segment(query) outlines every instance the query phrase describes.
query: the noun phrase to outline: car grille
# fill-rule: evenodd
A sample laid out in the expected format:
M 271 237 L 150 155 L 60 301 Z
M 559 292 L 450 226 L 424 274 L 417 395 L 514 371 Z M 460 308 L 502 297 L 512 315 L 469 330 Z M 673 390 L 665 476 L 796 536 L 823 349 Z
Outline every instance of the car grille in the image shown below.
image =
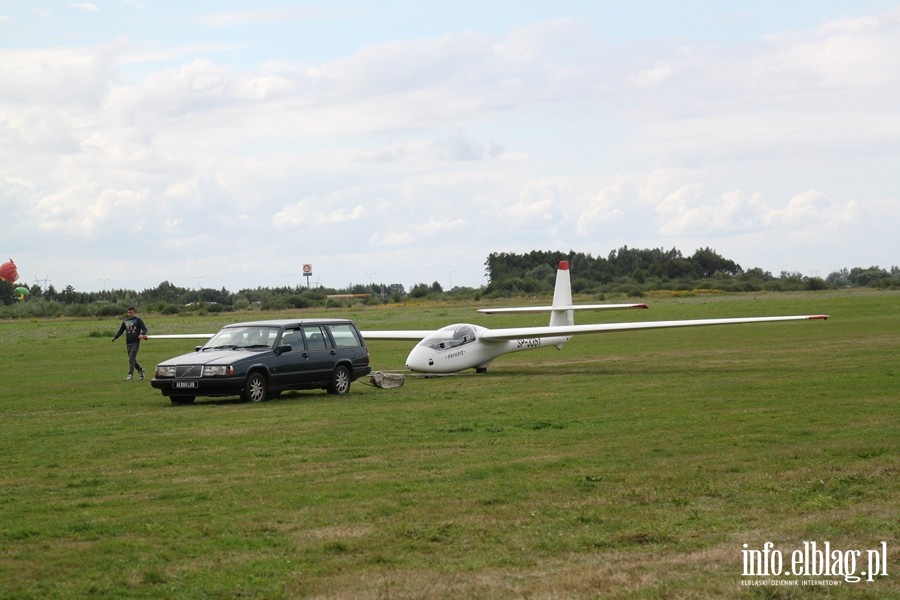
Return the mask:
M 201 377 L 202 371 L 202 366 L 198 365 L 189 365 L 185 366 L 176 366 L 176 378 L 190 378 L 192 377 L 197 378 Z

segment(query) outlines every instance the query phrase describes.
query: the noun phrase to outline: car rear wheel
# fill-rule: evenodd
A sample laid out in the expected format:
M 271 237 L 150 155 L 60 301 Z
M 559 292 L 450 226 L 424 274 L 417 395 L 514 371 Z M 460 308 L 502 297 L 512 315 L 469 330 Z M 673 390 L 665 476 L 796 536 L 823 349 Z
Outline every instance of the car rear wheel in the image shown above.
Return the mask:
M 327 389 L 329 394 L 346 395 L 349 391 L 351 378 L 349 370 L 346 366 L 340 365 L 334 369 L 331 383 Z
M 260 372 L 254 372 L 249 375 L 242 393 L 242 399 L 247 402 L 260 402 L 265 400 L 267 391 L 267 383 L 265 378 Z
M 195 401 L 195 396 L 170 396 L 170 400 L 173 404 L 180 405 L 191 404 Z

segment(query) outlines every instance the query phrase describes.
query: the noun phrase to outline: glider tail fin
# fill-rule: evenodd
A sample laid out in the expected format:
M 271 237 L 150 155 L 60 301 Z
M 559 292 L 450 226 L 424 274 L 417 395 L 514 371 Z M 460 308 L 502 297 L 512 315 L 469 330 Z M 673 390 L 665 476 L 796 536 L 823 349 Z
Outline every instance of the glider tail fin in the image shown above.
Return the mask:
M 549 325 L 553 326 L 574 325 L 574 311 L 570 308 L 561 308 L 564 307 L 571 307 L 573 302 L 572 295 L 568 261 L 563 260 L 559 264 L 552 303 L 552 307 Z

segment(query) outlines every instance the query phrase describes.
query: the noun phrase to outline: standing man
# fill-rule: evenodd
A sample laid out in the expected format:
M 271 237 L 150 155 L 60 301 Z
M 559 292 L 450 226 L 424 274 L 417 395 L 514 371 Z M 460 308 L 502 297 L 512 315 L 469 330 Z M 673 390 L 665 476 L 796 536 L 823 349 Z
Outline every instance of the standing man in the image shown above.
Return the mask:
M 141 380 L 145 379 L 145 371 L 137 361 L 137 356 L 140 344 L 140 339 L 147 339 L 147 327 L 140 317 L 136 316 L 135 306 L 130 306 L 127 310 L 127 316 L 123 321 L 118 331 L 111 341 L 114 342 L 125 332 L 126 348 L 129 359 L 129 370 L 124 379 L 126 381 L 132 381 L 135 368 L 137 369 Z

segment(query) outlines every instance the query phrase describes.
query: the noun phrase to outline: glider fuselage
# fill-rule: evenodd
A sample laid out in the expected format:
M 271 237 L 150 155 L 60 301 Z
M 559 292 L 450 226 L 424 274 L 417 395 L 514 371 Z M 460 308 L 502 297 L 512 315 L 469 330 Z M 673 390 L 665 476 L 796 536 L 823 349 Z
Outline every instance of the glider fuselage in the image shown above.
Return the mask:
M 455 324 L 440 329 L 422 340 L 415 346 L 407 357 L 406 367 L 415 372 L 443 374 L 452 373 L 472 368 L 483 370 L 498 356 L 516 352 L 552 346 L 559 348 L 569 340 L 568 336 L 547 337 L 527 336 L 506 340 L 483 340 L 482 335 L 490 330 L 481 326 L 469 324 Z

